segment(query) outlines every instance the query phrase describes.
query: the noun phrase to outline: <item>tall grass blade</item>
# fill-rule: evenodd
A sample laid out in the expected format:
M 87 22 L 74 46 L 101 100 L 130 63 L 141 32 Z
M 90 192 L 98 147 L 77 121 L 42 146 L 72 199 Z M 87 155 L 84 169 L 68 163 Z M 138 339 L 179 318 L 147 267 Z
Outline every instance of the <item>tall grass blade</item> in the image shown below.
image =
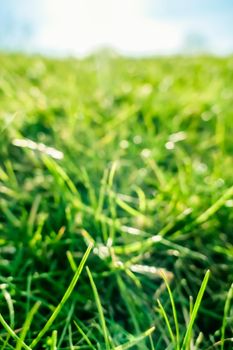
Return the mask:
M 204 294 L 209 278 L 210 274 L 210 270 L 207 270 L 199 291 L 197 297 L 197 298 L 193 307 L 193 309 L 188 326 L 186 331 L 181 349 L 182 350 L 184 350 L 189 349 L 189 345 L 191 340 L 192 331 L 194 323 Z
M 232 186 L 210 207 L 196 219 L 196 223 L 199 224 L 201 224 L 208 220 L 209 218 L 210 217 L 216 213 L 226 202 L 227 200 L 233 196 L 233 186 Z
M 37 312 L 41 304 L 41 302 L 39 301 L 34 304 L 34 305 L 27 315 L 27 317 L 25 321 L 21 332 L 19 337 L 19 341 L 17 341 L 16 348 L 16 350 L 21 350 L 22 346 L 22 342 L 24 341 L 26 336 L 29 329 L 34 316 Z
M 161 274 L 165 283 L 166 287 L 168 291 L 169 296 L 172 307 L 174 321 L 175 325 L 176 333 L 176 349 L 179 350 L 180 348 L 180 339 L 179 326 L 177 316 L 176 308 L 172 292 L 169 285 L 167 278 L 164 272 L 162 270 Z
M 86 342 L 92 350 L 96 350 L 95 349 L 93 345 L 88 337 L 82 329 L 75 320 L 74 323 L 76 327 L 79 332 L 83 337 Z
M 57 350 L 57 330 L 55 330 L 52 332 L 51 343 L 51 350 Z
M 105 342 L 106 349 L 109 350 L 111 349 L 111 343 L 109 338 L 109 334 L 107 328 L 104 316 L 104 314 L 100 299 L 96 286 L 91 273 L 88 267 L 86 267 L 86 268 L 91 285 L 93 292 L 95 300 L 99 315 L 99 318 L 102 329 Z
M 78 280 L 88 257 L 92 248 L 92 245 L 90 244 L 85 253 L 76 272 L 61 301 L 55 309 L 54 311 L 45 325 L 34 340 L 32 342 L 30 346 L 32 348 L 34 348 L 38 343 L 44 335 L 50 328 L 56 318 L 61 310 L 63 306 L 69 298 Z
M 157 300 L 159 308 L 164 319 L 166 323 L 169 334 L 172 342 L 174 346 L 174 350 L 176 347 L 176 341 L 175 336 L 172 330 L 167 314 L 160 301 L 158 300 Z
M 224 350 L 225 336 L 225 332 L 227 324 L 227 316 L 229 312 L 231 303 L 231 299 L 233 298 L 233 282 L 228 292 L 224 308 L 224 312 L 223 321 L 221 329 L 221 350 Z
M 20 343 L 21 343 L 22 347 L 26 350 L 31 350 L 32 348 L 24 343 L 16 334 L 13 329 L 9 326 L 1 314 L 0 315 L 0 322 L 10 336 L 16 341 Z

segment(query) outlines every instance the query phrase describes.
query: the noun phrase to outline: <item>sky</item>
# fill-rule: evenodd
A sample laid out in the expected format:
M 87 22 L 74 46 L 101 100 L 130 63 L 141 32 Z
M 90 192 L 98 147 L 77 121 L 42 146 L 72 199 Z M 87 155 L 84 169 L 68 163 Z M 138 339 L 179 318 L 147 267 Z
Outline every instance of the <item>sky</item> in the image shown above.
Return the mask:
M 131 55 L 170 54 L 184 52 L 191 52 L 206 51 L 221 55 L 233 53 L 233 0 L 0 0 L 0 48 L 3 49 L 32 52 L 38 52 L 56 55 L 73 55 L 82 56 L 88 54 L 94 50 L 105 47 L 110 47 L 124 54 Z

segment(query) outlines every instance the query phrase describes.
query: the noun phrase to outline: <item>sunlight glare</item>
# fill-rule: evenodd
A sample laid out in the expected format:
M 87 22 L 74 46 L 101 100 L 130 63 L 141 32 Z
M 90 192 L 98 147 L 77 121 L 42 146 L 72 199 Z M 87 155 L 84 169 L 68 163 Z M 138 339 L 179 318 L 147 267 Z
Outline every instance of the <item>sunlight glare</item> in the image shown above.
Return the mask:
M 122 53 L 142 54 L 159 51 L 163 51 L 166 53 L 172 52 L 182 44 L 182 35 L 178 28 L 170 22 L 162 21 L 155 21 L 148 18 L 147 13 L 148 5 L 150 0 L 62 0 L 58 1 L 54 0 L 44 0 L 44 21 L 42 30 L 39 32 L 37 40 L 42 44 L 45 50 L 56 51 L 66 51 L 70 53 L 83 55 L 101 47 L 110 47 L 115 49 Z

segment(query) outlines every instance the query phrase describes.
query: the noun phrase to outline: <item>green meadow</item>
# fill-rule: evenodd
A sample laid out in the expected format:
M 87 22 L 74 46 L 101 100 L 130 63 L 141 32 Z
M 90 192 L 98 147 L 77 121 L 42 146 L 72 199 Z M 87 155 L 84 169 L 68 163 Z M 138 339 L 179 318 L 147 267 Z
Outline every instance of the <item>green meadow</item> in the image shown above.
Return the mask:
M 1 53 L 0 58 L 0 349 L 95 350 L 231 350 L 233 343 L 233 173 L 233 57 L 177 57 L 142 59 L 123 58 L 117 55 L 100 53 L 81 60 L 70 58 L 57 60 L 34 56 Z

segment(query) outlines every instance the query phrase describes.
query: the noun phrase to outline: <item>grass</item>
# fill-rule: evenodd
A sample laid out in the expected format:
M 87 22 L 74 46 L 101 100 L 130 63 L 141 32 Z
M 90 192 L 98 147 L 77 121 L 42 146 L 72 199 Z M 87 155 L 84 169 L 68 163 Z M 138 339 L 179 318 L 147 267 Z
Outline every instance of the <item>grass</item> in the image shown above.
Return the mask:
M 80 61 L 72 58 L 60 60 L 1 53 L 0 58 L 0 321 L 0 350 L 17 349 L 28 349 L 74 350 L 78 349 L 115 350 L 133 349 L 148 350 L 195 350 L 216 349 L 227 350 L 232 348 L 233 314 L 232 302 L 233 258 L 232 222 L 233 217 L 232 144 L 233 57 L 178 57 L 147 59 L 133 59 L 101 54 L 94 55 Z

